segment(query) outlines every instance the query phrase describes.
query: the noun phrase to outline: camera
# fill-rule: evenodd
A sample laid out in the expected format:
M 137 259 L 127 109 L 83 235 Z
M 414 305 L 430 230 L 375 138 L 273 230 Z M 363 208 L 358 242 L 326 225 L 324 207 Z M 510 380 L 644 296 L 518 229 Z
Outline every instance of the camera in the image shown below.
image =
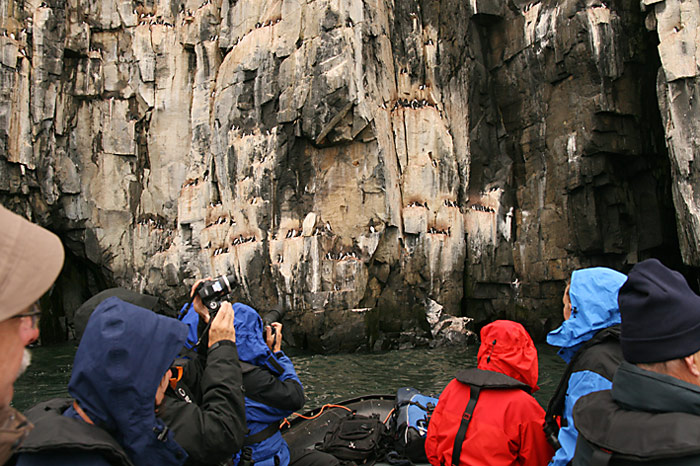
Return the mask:
M 220 307 L 222 299 L 233 291 L 236 280 L 236 278 L 234 274 L 220 276 L 214 279 L 201 282 L 194 291 L 201 299 L 203 303 L 207 308 L 212 319 Z

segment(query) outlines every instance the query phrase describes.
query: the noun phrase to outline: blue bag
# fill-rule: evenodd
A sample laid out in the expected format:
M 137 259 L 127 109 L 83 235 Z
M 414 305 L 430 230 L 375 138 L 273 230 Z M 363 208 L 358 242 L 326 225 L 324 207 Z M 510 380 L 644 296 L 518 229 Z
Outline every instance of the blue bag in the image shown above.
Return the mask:
M 396 402 L 393 420 L 395 447 L 397 452 L 417 463 L 428 463 L 424 447 L 430 418 L 438 402 L 438 398 L 423 395 L 417 389 L 409 387 L 403 387 L 397 390 Z

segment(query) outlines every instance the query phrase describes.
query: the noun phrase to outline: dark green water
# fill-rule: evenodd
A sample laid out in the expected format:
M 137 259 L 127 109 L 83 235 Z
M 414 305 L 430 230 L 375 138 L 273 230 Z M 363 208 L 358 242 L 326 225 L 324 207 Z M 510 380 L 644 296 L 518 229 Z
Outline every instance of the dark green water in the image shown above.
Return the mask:
M 467 347 L 428 349 L 417 349 L 376 353 L 364 353 L 329 355 L 313 355 L 290 352 L 298 374 L 304 386 L 307 399 L 305 409 L 315 408 L 324 404 L 367 394 L 392 394 L 401 386 L 412 386 L 427 394 L 437 396 L 460 368 L 476 366 L 477 345 Z M 13 404 L 18 410 L 24 410 L 41 401 L 60 396 L 67 396 L 67 384 L 70 377 L 71 366 L 76 347 L 72 344 L 32 349 L 33 363 L 16 383 Z M 544 407 L 556 388 L 564 366 L 553 348 L 546 345 L 538 345 L 540 374 L 538 385 L 542 389 L 534 394 L 537 399 Z

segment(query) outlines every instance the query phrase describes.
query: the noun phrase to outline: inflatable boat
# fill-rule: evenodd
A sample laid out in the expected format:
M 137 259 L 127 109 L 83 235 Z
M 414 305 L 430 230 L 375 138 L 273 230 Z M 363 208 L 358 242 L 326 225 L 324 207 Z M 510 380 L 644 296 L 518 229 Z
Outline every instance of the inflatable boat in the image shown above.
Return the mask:
M 326 433 L 335 420 L 346 417 L 350 413 L 367 416 L 376 415 L 388 426 L 395 405 L 396 395 L 368 395 L 332 404 L 328 404 L 316 409 L 300 414 L 293 415 L 281 425 L 282 435 L 291 449 L 301 448 L 306 449 L 313 449 L 315 445 L 323 442 Z M 390 465 L 380 458 L 374 465 Z M 417 465 L 423 465 L 428 463 L 413 463 Z

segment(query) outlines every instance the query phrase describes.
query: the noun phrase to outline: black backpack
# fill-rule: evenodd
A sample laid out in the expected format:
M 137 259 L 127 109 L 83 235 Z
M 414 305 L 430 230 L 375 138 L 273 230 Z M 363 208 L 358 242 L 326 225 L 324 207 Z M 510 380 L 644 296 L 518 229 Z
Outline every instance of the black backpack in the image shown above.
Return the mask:
M 382 458 L 386 453 L 390 437 L 387 429 L 377 415 L 365 416 L 352 413 L 344 417 L 337 419 L 331 423 L 322 443 L 316 446 L 318 450 L 328 453 L 341 460 L 352 461 L 358 464 L 373 464 L 378 458 Z

